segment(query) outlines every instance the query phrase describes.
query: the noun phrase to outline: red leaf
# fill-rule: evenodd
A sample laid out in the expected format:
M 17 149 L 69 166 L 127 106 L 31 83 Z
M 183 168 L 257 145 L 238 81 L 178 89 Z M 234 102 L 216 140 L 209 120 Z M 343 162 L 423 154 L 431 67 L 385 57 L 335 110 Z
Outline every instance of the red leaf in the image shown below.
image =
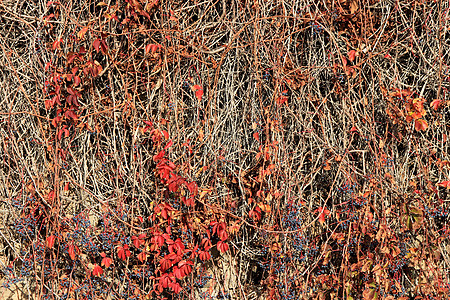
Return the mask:
M 101 50 L 103 54 L 106 54 L 107 52 L 108 47 L 107 46 L 106 41 L 102 39 L 100 45 Z
M 69 255 L 72 260 L 75 260 L 76 256 L 75 252 L 75 248 L 73 244 L 70 244 L 68 250 Z
M 163 274 L 160 278 L 159 283 L 163 288 L 167 288 L 172 281 L 168 274 Z
M 352 50 L 348 52 L 348 57 L 351 63 L 352 62 L 355 60 L 356 56 L 356 51 L 354 50 Z
M 416 120 L 415 121 L 415 129 L 418 131 L 422 130 L 423 131 L 427 129 L 428 128 L 428 124 L 426 120 L 422 119 L 418 119 Z
M 443 100 L 436 99 L 435 100 L 431 102 L 430 106 L 436 111 L 440 105 L 442 101 Z
M 145 54 L 150 53 L 151 51 L 152 55 L 154 53 L 161 48 L 161 45 L 153 44 L 148 44 L 147 46 L 146 44 L 145 50 Z
M 169 284 L 170 289 L 171 289 L 177 294 L 182 290 L 180 284 L 176 282 L 173 282 Z
M 437 184 L 437 185 L 441 187 L 447 187 L 445 188 L 450 189 L 450 181 L 444 181 Z
M 145 243 L 144 238 L 145 240 L 146 234 L 142 234 L 138 237 L 139 236 L 132 236 L 131 238 L 133 242 L 133 245 L 137 248 L 138 248 Z M 140 237 L 142 236 L 143 238 Z
M 153 160 L 155 161 L 159 161 L 160 160 L 164 157 L 165 153 L 164 149 L 163 151 L 159 152 L 157 155 L 153 156 Z
M 138 260 L 142 262 L 142 264 L 145 260 L 146 262 L 147 256 L 147 255 L 144 251 L 142 252 L 137 256 Z
M 100 39 L 96 39 L 93 43 L 93 45 L 96 51 L 99 52 L 100 48 Z
M 201 246 L 206 250 L 204 251 L 207 251 L 212 247 L 211 242 L 208 238 L 203 238 L 201 242 Z
M 283 105 L 281 104 L 287 103 L 288 97 L 286 96 L 281 96 L 277 98 L 276 101 L 278 105 Z
M 325 222 L 326 218 L 330 213 L 330 211 L 326 208 L 320 207 L 318 208 L 314 211 L 319 213 L 319 221 L 322 225 Z
M 178 263 L 178 267 L 175 269 L 174 267 L 174 275 L 179 279 L 181 279 L 185 277 L 191 273 L 192 269 L 193 262 L 189 260 L 183 260 Z
M 103 253 L 105 255 L 102 260 L 101 265 L 106 267 L 107 269 L 113 262 L 114 261 L 110 258 L 105 256 L 107 255 Z
M 326 219 L 325 218 L 325 214 L 324 213 L 320 213 L 319 217 L 319 221 L 322 225 L 324 223 Z
M 81 82 L 81 78 L 78 76 L 74 76 L 74 87 L 78 86 Z
M 191 195 L 192 196 L 196 196 L 198 193 L 198 186 L 195 181 L 193 181 L 191 182 L 186 184 L 187 187 Z
M 342 58 L 343 68 L 346 69 L 347 63 L 347 59 L 344 57 Z
M 204 90 L 200 89 L 196 91 L 195 94 L 195 95 L 200 102 L 201 100 L 203 95 L 203 91 Z
M 160 267 L 162 272 L 163 272 L 170 268 L 172 265 L 173 264 L 171 260 L 165 257 L 163 257 L 159 262 L 161 267 Z
M 47 237 L 46 242 L 46 246 L 50 249 L 52 249 L 54 245 L 56 238 L 56 236 L 54 235 L 49 235 L 51 236 Z
M 194 207 L 195 205 L 195 199 L 193 197 L 185 198 L 187 197 L 182 197 L 182 201 L 185 205 Z
M 62 134 L 65 132 L 63 130 L 59 130 L 57 136 L 58 140 L 61 140 L 62 136 Z
M 117 248 L 118 252 L 118 257 L 123 260 L 126 260 L 131 254 L 132 253 L 128 250 L 129 248 L 128 244 L 123 246 L 120 246 Z
M 99 275 L 103 274 L 103 269 L 99 266 L 96 264 L 95 263 L 94 268 L 92 274 L 95 276 L 101 276 Z
M 253 219 L 254 220 L 259 221 L 261 219 L 261 215 L 260 212 L 259 212 L 256 210 L 251 210 L 249 213 L 249 217 Z
M 225 231 L 221 231 L 218 235 L 221 240 L 224 241 L 228 239 L 228 233 L 224 230 Z
M 78 37 L 81 41 L 84 37 L 84 36 L 86 33 L 88 29 L 88 27 L 85 27 L 81 29 L 78 33 Z
M 210 253 L 207 251 L 199 251 L 199 256 L 202 261 L 206 261 L 210 259 L 211 257 Z
M 166 149 L 170 147 L 173 145 L 173 141 L 171 139 L 164 148 L 164 150 L 168 150 Z
M 181 279 L 183 278 L 183 274 L 181 269 L 180 269 L 176 266 L 174 266 L 173 270 L 173 274 L 174 274 L 176 278 Z
M 56 40 L 55 40 L 52 45 L 52 49 L 54 50 L 58 49 L 61 50 L 61 46 L 62 40 L 61 38 Z
M 217 249 L 222 253 L 226 252 L 229 248 L 228 244 L 222 241 L 219 241 L 217 244 Z
M 65 116 L 68 118 L 70 118 L 74 120 L 77 120 L 78 118 L 77 114 L 72 110 L 68 110 L 67 112 L 66 110 Z

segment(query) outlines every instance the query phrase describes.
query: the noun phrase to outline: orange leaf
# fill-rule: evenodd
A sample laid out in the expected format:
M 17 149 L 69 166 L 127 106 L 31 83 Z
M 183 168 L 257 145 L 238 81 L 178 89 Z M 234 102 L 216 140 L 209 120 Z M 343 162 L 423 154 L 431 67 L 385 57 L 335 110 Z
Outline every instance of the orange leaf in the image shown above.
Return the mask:
M 352 50 L 348 52 L 348 57 L 351 62 L 353 62 L 355 60 L 356 56 L 356 51 L 354 50 Z
M 57 49 L 61 50 L 61 45 L 62 39 L 58 39 L 54 41 L 52 45 L 52 49 L 54 50 Z
M 428 122 L 427 124 L 426 120 L 421 119 L 417 119 L 416 121 L 415 119 L 415 129 L 418 131 L 423 130 L 423 131 L 427 129 L 428 127 Z
M 69 245 L 68 251 L 69 255 L 72 260 L 75 260 L 76 256 L 75 252 L 75 248 L 73 244 Z
M 430 106 L 436 111 L 437 110 L 439 106 L 442 101 L 443 100 L 436 99 L 435 100 L 431 102 Z
M 81 41 L 84 37 L 88 29 L 88 27 L 86 27 L 82 28 L 78 33 L 78 36 Z
M 201 100 L 203 95 L 203 91 L 201 88 L 199 89 L 195 92 L 195 95 L 200 102 Z
M 319 207 L 319 208 L 314 211 L 319 213 L 319 221 L 322 225 L 325 222 L 326 218 L 330 213 L 330 211 L 326 208 Z
M 56 236 L 54 235 L 49 235 L 51 236 L 47 237 L 46 242 L 47 247 L 50 249 L 52 249 L 54 245 L 56 238 Z
M 324 223 L 326 219 L 325 218 L 325 214 L 323 213 L 321 213 L 319 217 L 319 221 L 322 225 Z

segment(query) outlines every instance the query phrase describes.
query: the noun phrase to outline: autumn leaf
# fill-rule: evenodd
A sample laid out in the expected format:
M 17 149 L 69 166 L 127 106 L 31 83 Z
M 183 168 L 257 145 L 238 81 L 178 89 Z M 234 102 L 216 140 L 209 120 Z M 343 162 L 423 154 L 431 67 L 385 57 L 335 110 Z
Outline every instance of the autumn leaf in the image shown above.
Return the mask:
M 422 119 L 418 119 L 416 120 L 415 121 L 415 129 L 418 131 L 422 131 L 420 130 L 424 131 L 428 128 L 428 124 L 426 120 Z
M 160 278 L 159 283 L 163 288 L 167 288 L 172 281 L 172 280 L 169 275 L 170 274 L 163 274 Z
M 108 257 L 105 256 L 107 255 L 103 252 L 99 254 L 103 257 L 101 264 L 103 266 L 107 268 L 113 263 L 112 259 Z
M 56 238 L 56 236 L 54 235 L 49 235 L 51 236 L 47 237 L 46 242 L 46 246 L 50 249 L 52 249 L 54 245 Z
M 147 255 L 144 251 L 142 252 L 137 256 L 138 260 L 142 262 L 142 264 L 145 260 L 146 262 L 147 256 Z
M 217 249 L 222 253 L 226 252 L 229 248 L 228 244 L 222 241 L 219 241 L 217 244 Z
M 319 213 L 319 221 L 322 225 L 325 222 L 326 218 L 330 213 L 330 211 L 326 208 L 319 207 L 319 208 L 314 211 Z
M 153 44 L 149 44 L 145 46 L 145 54 L 151 53 L 153 54 L 160 49 L 161 49 L 161 45 Z
M 99 276 L 103 274 L 103 270 L 99 265 L 95 264 L 94 265 L 94 266 L 92 274 L 95 276 Z
M 57 50 L 61 50 L 61 46 L 62 40 L 61 38 L 56 40 L 55 40 L 52 45 L 52 49 L 54 50 L 59 49 Z
M 276 103 L 281 106 L 282 105 L 285 103 L 287 104 L 288 98 L 287 96 L 281 96 L 276 99 Z
M 204 251 L 207 251 L 212 247 L 210 239 L 206 238 L 203 238 L 201 242 L 201 246 L 206 250 Z
M 201 89 L 200 89 L 196 91 L 195 94 L 195 95 L 199 101 L 202 99 L 203 94 L 203 90 Z
M 153 156 L 153 160 L 156 161 L 157 161 L 161 160 L 164 156 L 165 155 L 165 151 L 163 150 L 161 151 L 156 155 Z
M 356 51 L 354 50 L 352 50 L 348 52 L 348 57 L 351 63 L 352 62 L 355 60 L 356 56 Z
M 161 267 L 160 268 L 162 272 L 163 272 L 170 268 L 173 264 L 173 262 L 169 259 L 167 257 L 163 257 L 159 262 Z
M 75 260 L 76 256 L 75 251 L 75 247 L 72 243 L 71 245 L 69 245 L 68 251 L 69 255 L 72 260 Z
M 210 259 L 211 257 L 210 253 L 207 251 L 199 251 L 199 257 L 202 261 L 206 261 Z
M 100 42 L 101 40 L 100 39 L 96 39 L 93 43 L 93 45 L 96 51 L 99 52 L 100 50 L 101 43 Z
M 78 37 L 81 41 L 83 39 L 88 30 L 88 27 L 85 27 L 81 29 L 78 33 Z
M 129 248 L 128 244 L 123 246 L 119 246 L 117 249 L 118 253 L 118 257 L 123 260 L 126 260 L 131 254 L 132 253 L 128 250 Z
M 164 150 L 166 150 L 173 145 L 173 141 L 171 140 L 169 140 L 169 141 L 165 147 L 164 146 Z
M 437 185 L 441 187 L 447 187 L 445 188 L 450 189 L 450 181 L 444 181 L 437 184 Z
M 431 102 L 430 106 L 436 111 L 440 105 L 442 101 L 443 100 L 436 99 L 435 100 Z

